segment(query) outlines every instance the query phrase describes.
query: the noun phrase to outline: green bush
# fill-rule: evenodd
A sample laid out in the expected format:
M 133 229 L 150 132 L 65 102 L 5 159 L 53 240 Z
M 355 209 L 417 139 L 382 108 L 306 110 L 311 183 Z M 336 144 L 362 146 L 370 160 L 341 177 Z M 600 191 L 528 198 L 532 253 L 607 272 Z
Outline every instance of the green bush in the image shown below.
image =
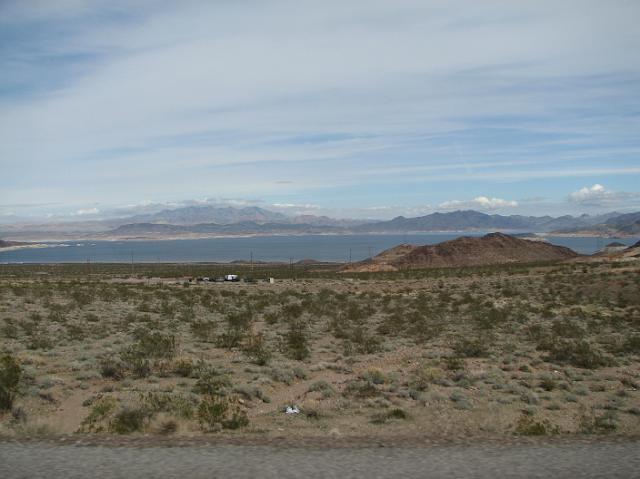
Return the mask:
M 324 398 L 329 398 L 335 394 L 335 390 L 328 382 L 324 381 L 317 381 L 309 385 L 308 392 L 320 392 Z
M 252 362 L 258 365 L 267 365 L 272 356 L 271 352 L 267 344 L 263 334 L 259 333 L 257 334 L 250 334 L 247 336 L 243 351 Z
M 478 338 L 476 339 L 465 338 L 461 338 L 458 342 L 454 344 L 453 349 L 456 355 L 460 357 L 484 357 L 487 353 L 487 344 L 486 340 Z
M 17 360 L 11 354 L 4 354 L 0 359 L 0 411 L 11 409 L 17 394 L 22 374 L 22 370 Z
M 608 366 L 613 365 L 612 359 L 604 355 L 593 347 L 587 340 L 568 340 L 557 338 L 551 341 L 539 344 L 538 348 L 547 350 L 549 354 L 547 359 L 553 361 L 568 363 L 574 366 L 589 369 L 595 369 Z
M 292 359 L 299 360 L 303 360 L 310 356 L 310 352 L 308 345 L 308 341 L 305 333 L 303 324 L 300 322 L 294 322 L 291 326 L 286 336 L 286 355 Z
M 122 364 L 116 359 L 110 356 L 103 358 L 99 361 L 99 368 L 101 376 L 107 378 L 118 380 L 122 379 L 124 376 L 124 368 Z
M 249 423 L 246 413 L 236 406 L 232 406 L 228 398 L 221 398 L 214 396 L 206 396 L 200 403 L 198 407 L 197 416 L 199 422 L 203 430 L 209 432 L 215 431 L 219 429 L 236 429 L 247 426 Z
M 409 415 L 403 410 L 399 408 L 395 408 L 388 411 L 381 412 L 376 414 L 372 416 L 371 421 L 375 424 L 383 424 L 392 419 L 396 419 L 405 420 L 409 418 Z
M 516 424 L 515 433 L 519 435 L 530 436 L 540 436 L 552 434 L 556 434 L 560 431 L 556 425 L 555 427 L 547 420 L 537 421 L 529 415 L 523 414 Z
M 207 370 L 202 373 L 193 388 L 193 392 L 204 395 L 215 396 L 222 396 L 226 395 L 227 391 L 232 385 L 231 380 L 225 375 L 221 374 L 214 370 Z
M 136 408 L 124 407 L 115 414 L 109 425 L 109 431 L 119 434 L 127 434 L 144 430 L 147 421 L 150 417 L 150 412 L 143 408 Z
M 212 321 L 193 321 L 190 325 L 191 331 L 195 338 L 203 342 L 212 342 L 215 340 L 215 336 L 216 324 Z

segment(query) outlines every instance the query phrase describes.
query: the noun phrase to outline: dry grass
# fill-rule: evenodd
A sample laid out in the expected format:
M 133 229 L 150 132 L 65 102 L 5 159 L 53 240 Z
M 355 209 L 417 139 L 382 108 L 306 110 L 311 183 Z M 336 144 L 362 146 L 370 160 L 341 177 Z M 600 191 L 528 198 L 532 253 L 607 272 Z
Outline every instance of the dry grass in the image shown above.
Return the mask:
M 640 266 L 597 263 L 458 269 L 340 276 L 327 267 L 301 271 L 269 270 L 267 274 L 281 278 L 275 283 L 193 284 L 169 275 L 177 266 L 151 266 L 151 276 L 129 277 L 114 266 L 88 276 L 78 267 L 41 267 L 47 274 L 38 276 L 37 265 L 5 269 L 0 284 L 0 393 L 11 399 L 0 415 L 1 435 L 89 433 L 94 434 L 253 434 L 298 436 L 402 434 L 426 435 L 619 433 L 638 434 L 640 422 Z M 14 360 L 20 365 L 19 385 L 12 384 Z M 301 414 L 283 414 L 287 405 L 298 405 Z

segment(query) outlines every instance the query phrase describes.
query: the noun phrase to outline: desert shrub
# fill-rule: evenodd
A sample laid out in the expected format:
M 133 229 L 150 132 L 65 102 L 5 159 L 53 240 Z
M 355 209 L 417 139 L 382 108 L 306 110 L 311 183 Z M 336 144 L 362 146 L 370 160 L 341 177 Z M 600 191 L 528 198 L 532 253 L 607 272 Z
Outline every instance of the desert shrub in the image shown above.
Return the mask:
M 229 377 L 212 369 L 210 369 L 203 372 L 196 382 L 193 388 L 193 392 L 204 395 L 215 396 L 223 396 L 227 394 L 227 390 L 233 385 Z
M 389 420 L 396 419 L 405 420 L 409 418 L 409 415 L 402 409 L 398 408 L 394 408 L 390 410 L 378 413 L 372 416 L 371 422 L 375 424 L 384 424 Z
M 444 372 L 439 368 L 422 366 L 418 368 L 414 371 L 413 377 L 410 381 L 410 386 L 419 391 L 425 391 L 429 386 L 431 384 L 444 378 Z
M 597 415 L 593 409 L 589 412 L 583 411 L 579 421 L 579 432 L 586 434 L 604 434 L 614 432 L 617 428 L 617 417 L 616 412 L 612 410 L 606 411 L 602 414 Z
M 97 400 L 92 402 L 90 412 L 82 421 L 80 430 L 83 432 L 100 432 L 104 430 L 102 423 L 116 407 L 116 401 L 111 397 L 102 397 Z
M 552 377 L 546 376 L 541 379 L 540 383 L 540 387 L 546 391 L 552 391 L 557 387 L 557 383 Z
M 472 409 L 472 405 L 469 399 L 463 392 L 459 391 L 455 391 L 450 394 L 449 398 L 454 404 L 454 409 L 465 410 Z
M 32 350 L 43 349 L 48 349 L 52 348 L 53 344 L 50 336 L 44 331 L 39 330 L 34 332 L 27 342 L 27 348 Z
M 271 401 L 269 397 L 265 395 L 261 389 L 255 386 L 247 385 L 240 385 L 233 388 L 233 392 L 244 398 L 248 400 L 257 399 L 261 400 L 265 403 L 269 403 Z
M 135 346 L 131 346 L 120 353 L 120 357 L 124 368 L 130 371 L 135 377 L 140 378 L 148 377 L 151 373 L 151 362 L 145 357 L 145 353 L 143 352 Z
M 378 385 L 384 384 L 387 380 L 386 376 L 380 370 L 374 369 L 370 369 L 360 374 L 359 377 L 361 379 L 372 383 Z
M 380 392 L 373 383 L 368 381 L 358 380 L 353 380 L 348 383 L 344 391 L 344 395 L 359 398 L 368 398 L 378 396 Z
M 271 326 L 272 326 L 278 323 L 278 314 L 275 312 L 268 312 L 264 314 L 263 318 L 266 323 L 267 324 Z
M 447 357 L 445 360 L 445 368 L 450 371 L 454 371 L 461 370 L 465 368 L 465 364 L 464 359 L 463 359 L 459 357 L 452 356 L 454 357 Z
M 229 328 L 240 330 L 247 330 L 252 322 L 252 315 L 250 310 L 245 310 L 241 311 L 238 311 L 227 314 L 225 319 Z
M 468 338 L 460 338 L 453 346 L 454 353 L 460 357 L 484 357 L 487 353 L 487 343 L 486 339 L 478 338 L 474 339 Z
M 109 424 L 109 431 L 119 434 L 127 434 L 143 430 L 151 415 L 151 414 L 147 409 L 140 407 L 124 407 L 115 414 Z
M 181 358 L 174 364 L 173 369 L 174 374 L 178 375 L 178 376 L 187 378 L 192 376 L 193 372 L 195 371 L 195 367 L 192 360 L 188 358 Z
M 236 404 L 232 404 L 228 398 L 222 398 L 214 396 L 207 396 L 200 402 L 197 412 L 197 417 L 202 429 L 207 432 L 212 432 L 221 429 L 236 429 L 247 426 L 249 422 L 247 415 Z
M 17 394 L 22 374 L 22 368 L 16 359 L 11 354 L 4 354 L 0 359 L 0 411 L 10 410 Z
M 102 358 L 99 362 L 99 368 L 101 376 L 107 378 L 118 380 L 124 378 L 124 368 L 122 363 L 113 357 L 109 356 L 109 357 Z
M 323 398 L 327 398 L 331 397 L 335 394 L 335 390 L 328 382 L 324 381 L 317 381 L 309 385 L 308 392 L 320 392 Z
M 67 335 L 68 339 L 72 341 L 79 340 L 83 340 L 86 336 L 86 331 L 80 324 L 71 323 L 66 325 Z
M 286 353 L 289 358 L 297 360 L 303 360 L 310 356 L 310 352 L 308 345 L 308 341 L 304 330 L 304 326 L 302 322 L 295 322 L 292 323 L 286 336 Z
M 216 324 L 212 321 L 194 321 L 190 323 L 190 327 L 191 331 L 195 338 L 203 342 L 213 342 L 215 339 L 215 334 Z
M 627 337 L 622 346 L 621 352 L 635 354 L 640 354 L 640 334 L 634 334 Z
M 595 369 L 612 365 L 613 361 L 596 349 L 587 340 L 567 340 L 558 338 L 538 345 L 538 349 L 548 350 L 548 360 L 560 362 L 568 363 L 574 366 L 589 369 Z
M 371 354 L 377 352 L 381 349 L 381 339 L 367 332 L 367 330 L 362 326 L 356 326 L 348 333 L 348 337 L 351 342 L 356 345 L 357 352 L 361 354 Z
M 560 320 L 555 320 L 551 328 L 551 331 L 554 336 L 566 338 L 579 338 L 584 337 L 585 333 L 585 329 L 575 321 L 567 319 Z
M 176 432 L 178 428 L 178 423 L 174 420 L 166 420 L 168 421 L 164 421 L 159 425 L 158 432 L 159 434 L 164 435 L 168 435 L 172 434 Z
M 143 328 L 137 328 L 134 332 L 134 336 L 137 341 L 135 348 L 141 357 L 161 359 L 172 359 L 175 355 L 177 351 L 177 340 L 175 336 L 171 334 L 166 334 L 156 331 L 150 332 Z
M 292 370 L 286 369 L 277 368 L 273 368 L 268 372 L 272 380 L 290 385 L 294 382 L 295 376 Z
M 18 329 L 14 321 L 10 318 L 6 318 L 1 329 L 3 337 L 10 339 L 17 339 L 18 335 Z
M 152 414 L 160 412 L 170 413 L 172 415 L 186 419 L 192 419 L 194 412 L 194 406 L 197 405 L 197 401 L 194 397 L 181 394 L 177 394 L 164 392 L 148 392 L 141 396 L 141 407 Z
M 217 337 L 216 344 L 219 347 L 227 349 L 231 349 L 237 347 L 241 344 L 244 334 L 242 330 L 238 328 L 228 326 L 223 333 L 222 333 Z
M 491 329 L 498 325 L 508 321 L 508 312 L 504 309 L 498 309 L 491 305 L 486 307 L 477 309 L 473 316 L 476 324 L 480 329 Z
M 249 334 L 246 339 L 243 349 L 244 352 L 250 360 L 252 362 L 259 365 L 266 365 L 270 360 L 272 355 L 263 334 L 260 333 L 256 334 Z
M 548 420 L 536 421 L 534 418 L 527 414 L 522 414 L 518 420 L 515 427 L 515 434 L 527 436 L 540 436 L 559 433 L 559 430 L 557 426 L 553 426 Z

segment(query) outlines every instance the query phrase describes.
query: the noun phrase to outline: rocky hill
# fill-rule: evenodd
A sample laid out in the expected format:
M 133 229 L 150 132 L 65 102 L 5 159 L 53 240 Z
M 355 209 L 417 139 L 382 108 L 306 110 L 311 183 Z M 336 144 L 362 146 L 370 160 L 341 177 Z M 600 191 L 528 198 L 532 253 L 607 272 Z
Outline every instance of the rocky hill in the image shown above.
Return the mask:
M 407 269 L 474 266 L 495 264 L 539 262 L 546 261 L 561 261 L 579 256 L 572 249 L 538 241 L 531 241 L 500 233 L 491 233 L 481 237 L 462 237 L 433 245 L 418 246 L 410 245 L 401 245 L 385 251 L 371 259 L 345 266 L 342 270 L 346 272 L 391 271 Z

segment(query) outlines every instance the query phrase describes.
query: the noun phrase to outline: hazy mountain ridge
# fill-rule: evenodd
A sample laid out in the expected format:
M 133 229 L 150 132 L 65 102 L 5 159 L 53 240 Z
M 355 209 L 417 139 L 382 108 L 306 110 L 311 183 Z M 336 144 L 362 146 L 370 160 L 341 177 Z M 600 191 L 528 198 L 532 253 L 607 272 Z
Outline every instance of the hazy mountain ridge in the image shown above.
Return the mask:
M 418 231 L 422 232 L 435 231 L 453 231 L 498 229 L 507 230 L 523 230 L 537 232 L 550 232 L 560 228 L 571 228 L 585 226 L 598 223 L 606 218 L 610 218 L 611 214 L 596 216 L 583 215 L 579 217 L 567 215 L 559 217 L 543 216 L 539 217 L 516 215 L 505 216 L 496 214 L 491 215 L 472 210 L 463 210 L 446 213 L 434 213 L 424 216 L 413 218 L 397 217 L 392 220 L 362 225 L 354 230 L 361 232 L 401 232 Z
M 614 212 L 596 216 L 583 215 L 576 217 L 568 215 L 557 217 L 489 214 L 471 210 L 437 213 L 411 218 L 400 216 L 387 221 L 336 219 L 325 216 L 305 215 L 291 216 L 255 206 L 244 207 L 203 205 L 183 207 L 115 219 L 49 223 L 4 225 L 0 226 L 0 237 L 10 239 L 40 240 L 45 239 L 107 239 L 203 237 L 216 235 L 323 234 L 351 234 L 459 231 L 498 231 L 563 234 L 597 234 L 615 236 L 640 234 L 640 212 L 623 214 Z
M 609 217 L 603 222 L 599 222 L 591 225 L 560 229 L 556 231 L 557 233 L 568 234 L 596 234 L 614 236 L 631 236 L 640 234 L 640 211 L 634 213 L 620 214 L 615 216 Z

